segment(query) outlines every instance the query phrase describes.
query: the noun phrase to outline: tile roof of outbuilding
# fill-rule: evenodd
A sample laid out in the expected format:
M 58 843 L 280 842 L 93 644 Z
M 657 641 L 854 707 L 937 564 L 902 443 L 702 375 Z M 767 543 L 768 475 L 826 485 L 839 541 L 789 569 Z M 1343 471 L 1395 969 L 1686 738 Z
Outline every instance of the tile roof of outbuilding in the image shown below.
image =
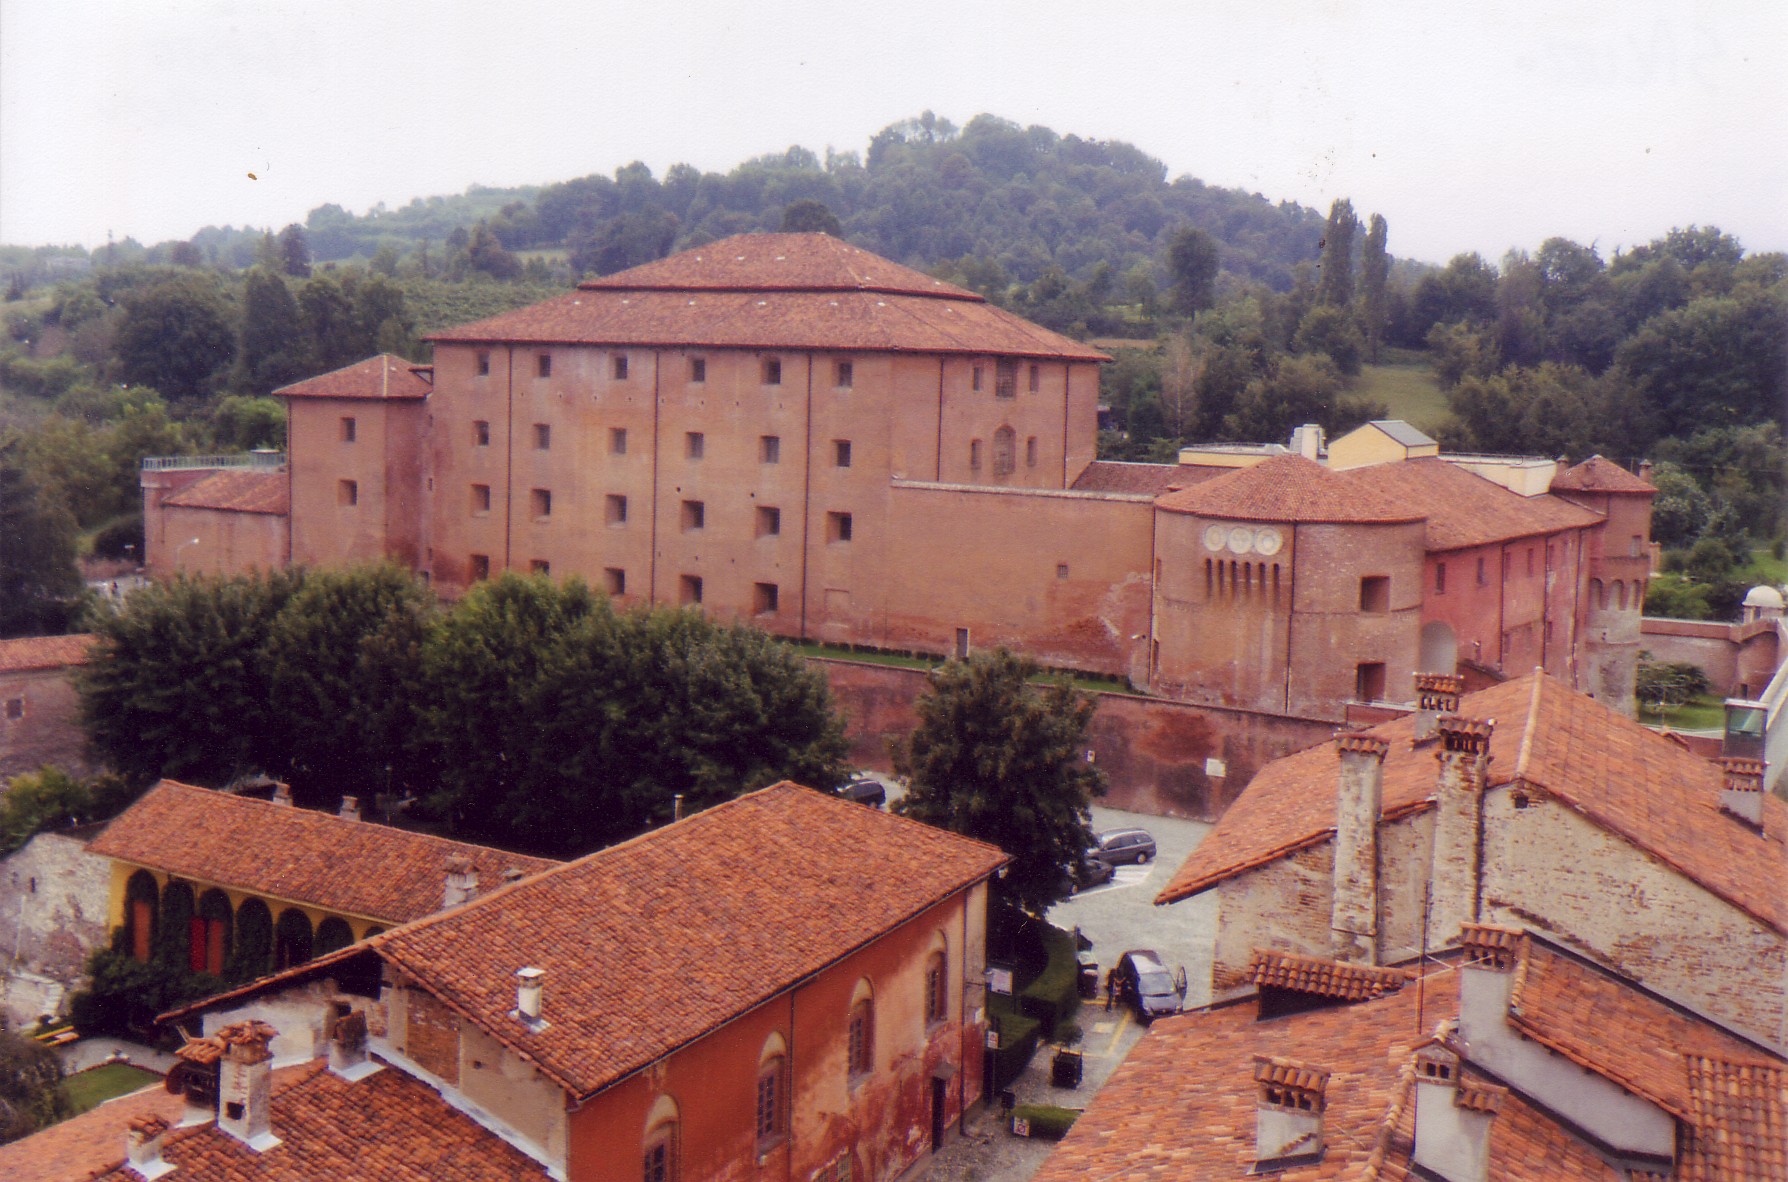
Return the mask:
M 1555 490 L 1627 493 L 1656 493 L 1655 487 L 1618 464 L 1599 455 L 1594 455 L 1556 476 L 1550 487 Z
M 454 855 L 469 858 L 477 872 L 481 892 L 499 887 L 506 869 L 533 874 L 560 863 L 337 816 L 163 780 L 128 809 L 88 846 L 90 852 L 194 881 L 212 883 L 390 925 L 405 923 L 442 908 L 446 860 Z
M 1469 718 L 1498 720 L 1490 741 L 1490 788 L 1521 781 L 1539 790 L 1778 931 L 1788 932 L 1788 818 L 1788 802 L 1766 794 L 1763 833 L 1742 824 L 1720 811 L 1721 768 L 1537 670 L 1527 676 L 1462 697 L 1458 713 Z M 1156 900 L 1163 903 L 1184 899 L 1297 850 L 1329 840 L 1334 832 L 1338 767 L 1336 742 L 1332 741 L 1266 764 L 1185 861 Z M 1387 822 L 1431 807 L 1437 776 L 1433 745 L 1413 745 L 1414 719 L 1406 717 L 1367 730 L 1390 743 L 1384 763 L 1381 814 Z
M 0 673 L 13 673 L 61 668 L 87 664 L 90 650 L 96 638 L 90 633 L 55 636 L 25 637 L 0 640 Z
M 241 469 L 225 469 L 202 478 L 163 499 L 162 506 L 274 515 L 286 515 L 289 505 L 289 486 L 287 474 L 282 471 L 261 471 Z
M 1103 353 L 990 304 L 981 297 L 821 235 L 751 235 L 728 239 L 589 283 L 561 297 L 433 334 L 432 341 L 483 343 L 578 344 L 645 347 L 766 349 L 1013 355 L 1079 361 L 1109 360 Z
M 393 400 L 426 398 L 432 389 L 432 383 L 419 372 L 428 370 L 393 354 L 379 354 L 356 363 L 273 390 L 274 397 L 331 398 L 366 400 Z
M 271 1131 L 281 1143 L 257 1152 L 212 1123 L 167 1132 L 161 1158 L 177 1170 L 171 1177 L 241 1182 L 482 1182 L 550 1178 L 546 1168 L 446 1102 L 435 1089 L 396 1067 L 388 1067 L 353 1083 L 333 1074 L 321 1059 L 298 1069 L 281 1085 L 277 1072 L 271 1102 Z M 140 1182 L 139 1175 L 120 1162 L 89 1177 Z M 124 1124 L 117 1125 L 114 1144 L 123 1146 Z
M 1364 1000 L 1400 989 L 1412 979 L 1412 974 L 1399 969 L 1349 963 L 1279 950 L 1256 950 L 1250 963 L 1249 978 L 1256 986 L 1277 988 L 1344 1001 Z
M 1303 456 L 1291 454 L 1272 457 L 1249 467 L 1232 470 L 1188 488 L 1160 496 L 1156 506 L 1167 511 L 1220 519 L 1293 523 L 1403 523 L 1423 520 L 1427 511 L 1410 507 L 1369 482 L 1353 480 L 1351 472 L 1334 472 Z
M 1074 491 L 1120 493 L 1156 496 L 1171 490 L 1176 486 L 1185 487 L 1214 478 L 1226 470 L 1166 464 L 1102 461 L 1093 461 L 1083 470 L 1071 486 Z

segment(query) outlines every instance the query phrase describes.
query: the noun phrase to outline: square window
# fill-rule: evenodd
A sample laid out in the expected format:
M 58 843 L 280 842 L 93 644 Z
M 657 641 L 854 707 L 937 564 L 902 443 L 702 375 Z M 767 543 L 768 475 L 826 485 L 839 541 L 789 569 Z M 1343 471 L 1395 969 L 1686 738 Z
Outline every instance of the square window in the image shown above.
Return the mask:
M 1040 388 L 1040 366 L 1034 363 L 1029 365 L 1028 370 L 1028 392 L 1033 393 L 1039 392 Z
M 1360 611 L 1364 613 L 1384 613 L 1389 611 L 1389 593 L 1390 581 L 1388 576 L 1366 576 L 1360 580 Z
M 488 421 L 478 420 L 472 424 L 474 446 L 490 446 L 490 425 Z
M 357 433 L 357 423 L 355 418 L 345 416 L 340 419 L 340 437 L 342 442 L 352 443 L 356 441 Z
M 614 380 L 618 381 L 627 380 L 629 372 L 629 360 L 626 354 L 617 354 L 612 359 L 612 375 Z
M 550 564 L 547 560 L 533 559 L 530 563 L 530 569 L 531 573 L 539 575 L 550 575 Z
M 703 581 L 700 576 L 682 575 L 679 581 L 679 602 L 686 605 L 700 605 L 703 600 Z
M 489 485 L 483 484 L 472 484 L 471 489 L 471 511 L 475 514 L 481 514 L 488 513 L 491 508 L 491 489 Z
M 827 541 L 833 543 L 842 543 L 851 541 L 853 536 L 853 524 L 852 515 L 847 512 L 827 512 Z
M 605 522 L 610 525 L 620 525 L 626 523 L 628 514 L 627 496 L 618 494 L 608 494 L 605 499 Z
M 682 529 L 686 531 L 699 530 L 703 529 L 705 524 L 705 503 L 697 500 L 684 500 L 681 504 L 681 521 Z
M 996 381 L 995 390 L 996 398 L 1007 399 L 1015 397 L 1016 383 L 1016 363 L 1009 359 L 996 360 Z
M 550 490 L 537 488 L 530 491 L 530 504 L 532 516 L 537 520 L 544 519 L 550 517 L 552 510 L 552 494 Z
M 5 717 L 9 720 L 17 720 L 23 717 L 25 710 L 25 700 L 21 697 L 8 699 L 5 704 Z
M 1386 683 L 1386 667 L 1382 662 L 1360 663 L 1356 668 L 1356 681 L 1355 694 L 1356 700 L 1363 702 L 1383 701 Z
M 538 378 L 550 378 L 552 371 L 552 356 L 547 353 L 539 353 L 536 359 Z
M 780 437 L 772 435 L 760 436 L 760 461 L 765 464 L 778 464 L 780 460 Z
M 851 464 L 851 440 L 833 440 L 835 466 L 839 468 L 849 468 Z
M 344 506 L 357 506 L 358 494 L 357 481 L 344 479 L 339 482 L 338 491 L 338 502 Z
M 689 381 L 693 384 L 704 383 L 706 378 L 706 359 L 697 357 L 689 359 Z
M 1056 571 L 1056 577 L 1060 580 L 1065 580 L 1069 578 L 1070 574 L 1070 568 L 1068 564 L 1057 564 Z
M 780 511 L 778 507 L 758 506 L 756 510 L 756 537 L 772 536 L 780 535 Z
M 971 378 L 971 387 L 973 391 L 980 391 L 983 387 L 983 367 L 977 364 L 972 367 Z
M 611 454 L 624 456 L 627 452 L 628 434 L 626 428 L 611 428 L 609 432 L 609 449 Z
M 488 579 L 490 575 L 490 560 L 488 556 L 480 554 L 472 554 L 470 558 L 470 572 L 472 580 L 481 580 Z
M 762 365 L 762 385 L 780 385 L 782 381 L 782 364 L 780 358 L 765 358 Z
M 605 568 L 604 573 L 605 588 L 609 594 L 617 596 L 625 594 L 626 586 L 626 577 L 624 568 Z
M 837 361 L 835 369 L 835 386 L 842 389 L 850 389 L 853 384 L 853 361 Z
M 692 460 L 699 460 L 703 458 L 705 447 L 705 438 L 703 432 L 687 432 L 686 437 L 686 458 Z
M 476 375 L 481 376 L 487 376 L 490 372 L 490 364 L 491 356 L 489 350 L 478 350 L 476 354 L 475 363 Z
M 551 445 L 551 425 L 542 423 L 533 424 L 534 446 L 536 450 L 549 450 Z
M 754 585 L 754 613 L 760 615 L 773 614 L 778 611 L 779 599 L 779 589 L 776 584 L 758 583 Z

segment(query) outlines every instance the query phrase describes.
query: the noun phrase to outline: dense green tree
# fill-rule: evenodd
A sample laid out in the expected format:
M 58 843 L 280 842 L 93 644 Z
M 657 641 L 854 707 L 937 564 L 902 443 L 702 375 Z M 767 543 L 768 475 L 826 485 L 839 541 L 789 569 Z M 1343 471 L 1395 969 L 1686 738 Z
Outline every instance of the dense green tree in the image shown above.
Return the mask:
M 1616 367 L 1657 416 L 1660 434 L 1686 437 L 1706 428 L 1750 425 L 1780 419 L 1788 402 L 1788 313 L 1782 296 L 1770 291 L 1753 290 L 1731 297 L 1706 297 L 1652 318 L 1618 347 Z
M 0 437 L 0 637 L 64 632 L 80 603 L 84 590 L 75 562 L 76 524 L 68 508 L 47 496 L 27 469 L 18 440 Z
M 1317 353 L 1326 355 L 1342 374 L 1352 376 L 1360 373 L 1365 345 L 1353 318 L 1346 309 L 1332 304 L 1322 303 L 1311 309 L 1299 324 L 1292 343 L 1293 351 L 1299 353 Z
M 1419 279 L 1410 298 L 1407 315 L 1397 329 L 1398 342 L 1408 347 L 1421 347 L 1435 326 L 1463 321 L 1481 326 L 1495 323 L 1498 313 L 1497 295 L 1498 277 L 1497 270 L 1474 252 L 1455 256 L 1441 271 L 1428 272 Z
M 1685 481 L 1690 473 L 1706 491 L 1699 531 L 1718 509 L 1724 508 L 1759 541 L 1779 536 L 1788 507 L 1788 454 L 1781 427 L 1773 421 L 1741 427 L 1717 427 L 1699 431 L 1687 439 L 1672 438 L 1662 441 L 1655 451 L 1661 461 L 1676 461 L 1670 467 Z M 1654 504 L 1654 537 L 1658 536 L 1659 503 L 1666 495 L 1662 484 Z M 1664 544 L 1684 546 L 1695 536 L 1692 532 L 1683 540 Z
M 1332 205 L 1322 243 L 1318 299 L 1322 303 L 1345 309 L 1352 305 L 1354 293 L 1353 266 L 1354 243 L 1359 229 L 1359 220 L 1348 199 L 1337 199 Z
M 283 228 L 278 237 L 280 260 L 284 274 L 294 278 L 305 279 L 312 275 L 311 252 L 303 227 L 295 223 Z
M 1380 346 L 1387 323 L 1386 295 L 1391 259 L 1387 249 L 1388 225 L 1384 216 L 1374 213 L 1371 218 L 1362 253 L 1358 317 L 1360 328 L 1364 338 L 1367 359 L 1375 364 L 1379 360 Z
M 486 222 L 480 221 L 474 228 L 465 248 L 466 263 L 470 270 L 498 280 L 512 280 L 519 277 L 522 269 L 521 264 L 496 236 Z
M 814 232 L 825 233 L 835 237 L 843 237 L 842 227 L 837 217 L 824 202 L 812 199 L 802 199 L 788 205 L 785 209 L 780 229 L 784 232 Z
M 371 353 L 371 337 L 355 308 L 353 296 L 335 276 L 325 273 L 313 277 L 301 287 L 297 298 L 302 320 L 309 338 L 312 369 L 327 372 L 363 359 Z
M 1449 403 L 1465 432 L 1470 449 L 1498 454 L 1537 453 L 1548 455 L 1586 456 L 1598 452 L 1626 455 L 1628 439 L 1621 433 L 1626 425 L 1610 417 L 1612 403 L 1619 399 L 1619 390 L 1578 367 L 1547 362 L 1535 367 L 1509 367 L 1488 377 L 1466 376 L 1449 392 Z
M 61 1060 L 53 1049 L 21 1034 L 0 1027 L 0 1143 L 15 1142 L 74 1113 L 62 1088 L 63 1068 Z
M 1064 680 L 1045 686 L 1031 684 L 1039 669 L 1029 660 L 1002 649 L 940 666 L 917 705 L 918 723 L 909 737 L 892 748 L 895 770 L 909 781 L 909 789 L 894 811 L 920 821 L 995 844 L 1014 858 L 1006 876 L 994 885 L 997 892 L 1037 916 L 1061 897 L 1067 869 L 1090 843 L 1090 802 L 1104 791 L 1105 775 L 1085 758 L 1086 731 L 1095 709 L 1093 701 Z
M 215 375 L 232 363 L 236 349 L 235 317 L 212 276 L 189 272 L 132 291 L 123 298 L 123 310 L 115 343 L 118 377 L 127 383 L 152 387 L 176 402 L 195 400 L 209 391 Z
M 1306 423 L 1327 423 L 1335 414 L 1342 389 L 1342 377 L 1327 356 L 1314 354 L 1301 356 L 1281 356 L 1269 365 L 1266 373 L 1250 381 L 1223 422 L 1224 437 L 1244 441 L 1274 441 L 1287 438 L 1293 428 Z
M 1699 537 L 1710 519 L 1713 509 L 1712 501 L 1692 476 L 1677 465 L 1666 460 L 1656 464 L 1650 476 L 1651 482 L 1657 489 L 1652 508 L 1651 538 L 1667 549 L 1686 549 Z
M 1194 226 L 1185 226 L 1176 232 L 1168 244 L 1167 266 L 1173 280 L 1170 296 L 1172 306 L 1180 315 L 1191 316 L 1211 306 L 1216 278 L 1220 267 L 1220 249 L 1216 240 L 1206 232 Z
M 215 445 L 225 450 L 250 450 L 258 448 L 285 449 L 287 421 L 285 407 L 277 399 L 266 397 L 228 396 L 219 401 L 211 416 L 212 437 Z
M 244 285 L 237 366 L 234 384 L 237 388 L 263 394 L 307 375 L 315 369 L 313 342 L 297 304 L 282 274 L 259 266 L 248 273 Z

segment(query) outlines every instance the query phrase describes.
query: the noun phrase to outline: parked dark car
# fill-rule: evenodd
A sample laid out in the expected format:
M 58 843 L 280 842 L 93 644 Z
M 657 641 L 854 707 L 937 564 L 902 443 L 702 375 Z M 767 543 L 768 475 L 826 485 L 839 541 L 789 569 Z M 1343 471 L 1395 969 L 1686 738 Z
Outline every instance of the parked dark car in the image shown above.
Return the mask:
M 883 807 L 886 801 L 886 787 L 879 781 L 870 776 L 859 773 L 835 789 L 835 794 L 845 799 L 868 805 L 877 808 Z
M 1104 831 L 1095 834 L 1095 845 L 1086 851 L 1092 856 L 1112 865 L 1132 863 L 1139 864 L 1149 861 L 1156 855 L 1156 844 L 1151 834 L 1141 829 L 1117 829 Z
M 1058 895 L 1070 895 L 1082 890 L 1109 882 L 1115 877 L 1115 870 L 1110 864 L 1086 852 L 1078 857 L 1063 876 L 1058 891 Z
M 1177 979 L 1171 976 L 1154 950 L 1130 950 L 1123 954 L 1113 972 L 1116 979 L 1114 990 L 1119 1001 L 1134 1008 L 1140 1021 L 1146 1024 L 1156 1018 L 1180 1013 L 1186 988 L 1183 969 Z

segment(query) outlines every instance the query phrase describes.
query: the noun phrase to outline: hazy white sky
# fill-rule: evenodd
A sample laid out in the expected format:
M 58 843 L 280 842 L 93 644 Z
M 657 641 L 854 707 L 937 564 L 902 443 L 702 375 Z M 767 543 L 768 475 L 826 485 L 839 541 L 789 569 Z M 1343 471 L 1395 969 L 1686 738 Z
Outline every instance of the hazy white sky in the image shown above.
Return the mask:
M 109 231 L 149 243 L 188 236 L 206 224 L 286 225 L 327 201 L 355 211 L 467 187 L 562 181 L 642 159 L 658 174 L 679 160 L 713 171 L 791 144 L 861 150 L 881 127 L 929 108 L 961 125 L 982 111 L 1091 138 L 1128 140 L 1181 173 L 1325 209 L 1337 195 L 1389 219 L 1392 253 L 1439 262 L 1468 249 L 1493 257 L 1562 234 L 1611 252 L 1689 223 L 1718 224 L 1755 249 L 1788 249 L 1788 9 L 1783 0 L 1596 0 L 1592 3 L 1365 0 L 1109 0 L 917 0 L 880 6 L 799 0 L 619 4 L 593 0 L 3 0 L 0 4 L 0 243 L 101 243 Z

